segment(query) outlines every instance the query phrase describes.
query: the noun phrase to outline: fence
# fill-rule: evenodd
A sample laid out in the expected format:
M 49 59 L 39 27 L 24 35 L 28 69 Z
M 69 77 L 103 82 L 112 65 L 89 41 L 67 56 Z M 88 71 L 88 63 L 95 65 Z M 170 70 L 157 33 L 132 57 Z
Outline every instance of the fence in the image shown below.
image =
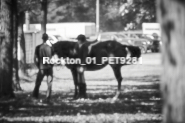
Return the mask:
M 33 59 L 34 57 L 35 47 L 40 44 L 42 43 L 41 34 L 40 32 L 31 31 L 27 31 L 27 33 L 26 31 L 24 35 L 25 37 L 25 42 L 26 58 L 26 62 L 27 64 L 31 64 L 34 63 L 34 59 Z M 2 32 L 0 32 L 0 50 L 1 48 L 1 44 L 3 40 L 4 36 L 4 33 Z M 18 56 L 20 55 L 19 53 Z M 19 46 L 18 48 L 20 48 Z
M 28 31 L 27 32 L 26 31 L 24 35 L 25 37 L 25 44 L 26 58 L 26 62 L 27 64 L 31 64 L 34 63 L 34 59 L 33 59 L 34 57 L 35 47 L 40 44 L 42 43 L 41 34 L 40 32 Z

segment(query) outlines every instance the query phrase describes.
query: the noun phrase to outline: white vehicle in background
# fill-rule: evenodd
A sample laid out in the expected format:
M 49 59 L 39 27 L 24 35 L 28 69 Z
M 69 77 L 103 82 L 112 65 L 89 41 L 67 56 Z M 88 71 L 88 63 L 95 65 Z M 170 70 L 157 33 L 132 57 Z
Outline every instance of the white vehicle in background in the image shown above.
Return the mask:
M 161 27 L 159 23 L 143 23 L 142 25 L 143 35 L 145 35 L 150 36 L 148 35 L 152 36 L 154 33 L 157 34 L 160 38 L 161 36 Z
M 46 26 L 47 30 L 46 33 L 49 34 L 55 34 L 59 35 L 58 34 L 68 38 L 69 39 L 76 39 L 77 36 L 81 34 L 86 35 L 84 36 L 89 37 L 95 35 L 96 31 L 95 24 L 94 22 L 73 22 L 75 23 L 70 22 L 68 23 L 48 23 Z M 30 30 L 41 31 L 41 24 L 30 24 L 29 26 Z M 25 23 L 24 25 L 24 31 L 30 31 L 26 29 L 27 25 Z
M 50 42 L 54 44 L 55 43 L 59 41 L 72 41 L 76 42 L 76 40 L 74 39 L 70 39 L 63 36 L 63 38 L 61 35 L 57 34 L 48 34 Z
M 49 39 L 48 40 L 53 44 L 59 41 L 62 41 L 64 39 L 59 35 L 50 35 L 49 33 L 48 37 L 49 35 Z

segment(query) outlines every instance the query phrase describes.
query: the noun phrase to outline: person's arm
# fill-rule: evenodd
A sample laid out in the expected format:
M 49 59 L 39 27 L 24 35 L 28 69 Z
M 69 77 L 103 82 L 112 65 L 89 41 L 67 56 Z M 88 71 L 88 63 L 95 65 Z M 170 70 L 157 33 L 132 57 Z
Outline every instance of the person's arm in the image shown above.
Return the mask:
M 55 52 L 54 53 L 54 49 L 55 48 L 51 47 L 51 55 L 54 56 Z
M 35 65 L 39 68 L 39 47 L 38 45 L 35 49 L 34 57 L 34 61 Z

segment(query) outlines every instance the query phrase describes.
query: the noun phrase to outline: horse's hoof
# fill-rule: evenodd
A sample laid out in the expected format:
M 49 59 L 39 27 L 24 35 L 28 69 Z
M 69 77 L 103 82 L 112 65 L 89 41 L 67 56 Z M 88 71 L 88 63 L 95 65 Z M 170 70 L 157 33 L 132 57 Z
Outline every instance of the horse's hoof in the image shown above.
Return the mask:
M 38 100 L 39 99 L 38 96 L 33 96 L 31 97 L 35 100 Z
M 82 94 L 84 95 L 78 95 L 78 99 L 83 99 L 81 98 L 86 99 L 89 97 L 85 94 L 86 95 Z
M 32 96 L 33 98 L 38 99 L 39 95 L 38 97 L 38 94 L 33 93 Z
M 84 94 L 80 97 L 86 99 L 88 98 L 87 94 Z
M 33 97 L 30 99 L 34 102 L 38 102 L 40 100 L 37 98 Z
M 87 99 L 88 98 L 86 94 L 85 96 L 82 97 L 85 99 Z
M 74 95 L 73 98 L 75 100 L 77 100 L 79 97 L 80 96 Z
M 40 103 L 47 105 L 52 105 L 52 103 L 50 99 L 46 98 L 42 100 L 40 100 Z
M 44 100 L 43 98 L 43 102 L 48 103 L 50 103 L 50 99 L 49 98 L 45 98 Z
M 111 103 L 115 103 L 117 99 L 117 97 L 114 97 L 111 101 Z
M 85 98 L 80 98 L 80 101 L 85 101 Z

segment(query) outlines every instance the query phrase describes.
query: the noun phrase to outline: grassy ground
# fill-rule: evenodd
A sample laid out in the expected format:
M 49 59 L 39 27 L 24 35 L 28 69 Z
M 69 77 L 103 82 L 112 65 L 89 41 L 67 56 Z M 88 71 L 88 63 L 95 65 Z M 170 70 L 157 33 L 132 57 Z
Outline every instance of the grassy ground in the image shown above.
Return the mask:
M 124 79 L 122 83 L 122 92 L 119 98 L 115 103 L 111 103 L 111 99 L 114 95 L 117 88 L 117 83 L 110 67 L 108 66 L 102 70 L 90 72 L 86 72 L 85 74 L 87 86 L 88 99 L 83 100 L 73 100 L 74 87 L 71 73 L 67 68 L 59 67 L 54 67 L 54 74 L 53 91 L 52 96 L 51 103 L 47 104 L 42 102 L 45 97 L 46 90 L 47 86 L 45 80 L 43 82 L 40 89 L 40 99 L 36 100 L 32 99 L 31 94 L 34 87 L 34 82 L 36 75 L 36 70 L 30 70 L 29 72 L 31 76 L 31 81 L 23 80 L 21 82 L 21 87 L 25 90 L 22 92 L 16 92 L 16 99 L 10 100 L 8 101 L 4 100 L 0 100 L 0 122 L 15 122 L 19 123 L 24 122 L 28 123 L 33 122 L 65 122 L 69 123 L 73 122 L 82 123 L 146 123 L 157 123 L 161 121 L 161 109 L 162 105 L 161 98 L 159 90 L 159 84 L 161 71 L 160 60 L 160 54 L 144 54 L 143 57 L 143 65 L 130 65 L 122 67 L 122 75 Z

